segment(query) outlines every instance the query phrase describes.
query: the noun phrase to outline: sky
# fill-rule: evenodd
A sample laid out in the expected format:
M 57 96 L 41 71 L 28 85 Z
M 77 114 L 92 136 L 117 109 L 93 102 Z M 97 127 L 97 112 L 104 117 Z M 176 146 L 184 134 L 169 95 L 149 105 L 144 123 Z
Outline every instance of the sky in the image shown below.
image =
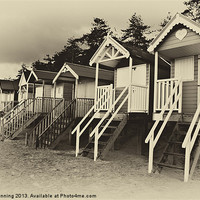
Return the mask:
M 0 78 L 16 78 L 17 72 L 21 67 L 22 63 L 29 65 L 36 60 L 42 60 L 47 54 L 52 55 L 62 49 L 66 43 L 68 38 L 73 37 L 78 37 L 85 33 L 89 32 L 94 17 L 104 18 L 113 30 L 120 31 L 128 26 L 128 21 L 135 12 L 142 17 L 145 24 L 152 26 L 152 28 L 156 28 L 161 21 L 166 17 L 168 12 L 171 12 L 172 16 L 178 12 L 182 12 L 186 8 L 183 3 L 184 0 L 100 0 L 29 0 L 12 0 L 0 0 Z

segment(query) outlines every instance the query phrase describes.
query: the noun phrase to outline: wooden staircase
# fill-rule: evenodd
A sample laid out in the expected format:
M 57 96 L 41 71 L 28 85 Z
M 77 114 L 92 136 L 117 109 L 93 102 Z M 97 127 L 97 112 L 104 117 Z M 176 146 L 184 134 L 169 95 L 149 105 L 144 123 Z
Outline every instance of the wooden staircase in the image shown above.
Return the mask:
M 98 142 L 99 147 L 98 148 L 99 151 L 98 152 L 97 158 L 99 157 L 102 159 L 104 159 L 108 153 L 110 149 L 114 146 L 114 143 L 120 134 L 127 123 L 127 116 L 125 113 L 122 120 L 116 119 L 112 120 L 112 121 L 109 126 L 108 125 L 106 129 L 104 132 Z M 92 158 L 94 158 L 94 146 L 95 138 L 93 137 L 83 150 L 82 155 L 85 156 Z M 103 124 L 100 126 L 100 130 L 102 130 L 105 125 Z M 109 121 L 109 118 L 105 120 L 105 124 Z
M 94 105 L 88 112 L 84 117 L 73 130 L 72 134 L 76 133 L 76 155 L 77 157 L 80 153 L 79 144 L 81 135 L 84 133 L 87 128 L 91 126 L 94 119 L 99 118 L 100 120 L 90 134 L 90 135 L 92 142 L 88 144 L 84 154 L 82 155 L 85 155 L 88 149 L 88 153 L 93 150 L 94 150 L 94 162 L 99 156 L 99 152 L 103 149 L 102 154 L 101 152 L 102 158 L 106 156 L 107 153 L 125 125 L 127 121 L 127 117 L 126 114 L 120 113 L 120 111 L 123 105 L 127 102 L 129 97 L 129 93 L 128 91 L 130 87 L 131 86 L 126 86 L 114 102 L 113 101 L 112 94 L 113 96 L 113 91 L 107 90 L 102 90 L 102 91 L 101 95 L 99 95 Z M 117 115 L 123 115 L 123 117 L 122 122 L 114 126 L 111 125 L 116 122 Z M 89 121 L 86 124 L 86 119 L 90 116 L 91 116 Z M 107 137 L 107 141 L 104 142 L 102 138 L 104 138 Z M 97 117 L 100 114 L 104 115 L 101 118 Z M 113 132 L 107 132 L 109 129 L 114 130 Z M 100 151 L 98 151 L 99 146 L 101 148 Z
M 157 163 L 154 163 L 157 165 L 157 169 L 159 172 L 164 168 L 166 167 L 171 168 L 183 170 L 185 169 L 185 162 L 186 156 L 185 151 L 182 147 L 182 144 L 185 138 L 191 123 L 187 122 L 177 122 L 168 141 L 168 142 L 164 149 L 162 153 L 162 155 Z M 194 172 L 200 153 L 200 135 L 198 132 L 197 138 L 190 156 L 190 167 L 189 165 L 190 178 L 191 178 Z
M 56 100 L 51 98 L 35 98 L 33 99 L 27 99 L 21 102 L 17 105 L 8 113 L 1 119 L 1 134 L 3 138 L 8 138 L 13 139 L 19 135 L 22 131 L 37 119 L 43 114 L 48 112 L 48 111 L 52 109 L 53 103 L 53 101 L 56 105 L 56 103 L 61 101 L 61 99 Z
M 64 101 L 60 104 L 55 107 L 52 111 L 48 113 L 42 121 L 36 125 L 33 129 L 28 135 L 26 145 L 38 148 L 55 147 L 58 142 L 62 139 L 62 135 L 65 134 L 71 130 L 73 123 L 75 119 L 76 104 L 76 100 L 74 100 L 69 103 L 68 101 Z

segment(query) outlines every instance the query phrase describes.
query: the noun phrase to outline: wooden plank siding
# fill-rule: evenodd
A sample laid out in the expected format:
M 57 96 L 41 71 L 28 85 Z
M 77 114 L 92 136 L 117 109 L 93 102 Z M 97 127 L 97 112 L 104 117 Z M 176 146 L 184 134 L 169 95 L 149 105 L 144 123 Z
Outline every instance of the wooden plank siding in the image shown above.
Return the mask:
M 182 112 L 186 114 L 194 113 L 196 111 L 197 107 L 197 96 L 198 78 L 198 56 L 194 56 L 194 80 L 192 81 L 184 81 L 183 84 L 183 95 L 182 108 Z M 175 70 L 174 61 L 172 62 L 171 73 L 171 78 L 174 78 Z
M 117 83 L 117 70 L 115 70 L 114 75 L 114 84 L 116 89 L 115 92 L 115 99 L 117 99 L 117 97 L 121 94 L 122 90 L 126 87 L 116 87 Z M 150 83 L 150 64 L 145 65 L 147 66 L 146 71 L 146 86 L 149 87 Z M 120 113 L 127 113 L 128 111 L 128 100 L 122 107 L 120 110 Z M 119 105 L 123 100 L 128 93 L 127 91 L 122 97 L 119 102 L 116 106 L 117 108 Z M 151 103 L 154 101 L 149 101 L 149 103 Z M 128 77 L 124 77 L 125 79 Z
M 200 43 L 200 36 L 193 31 L 183 25 L 179 25 L 175 27 L 174 28 L 164 41 L 165 42 L 161 43 L 157 50 L 159 51 L 171 49 L 185 46 L 189 46 L 188 45 Z M 177 30 L 183 28 L 187 29 L 187 35 L 181 40 L 177 39 L 177 37 L 175 35 Z

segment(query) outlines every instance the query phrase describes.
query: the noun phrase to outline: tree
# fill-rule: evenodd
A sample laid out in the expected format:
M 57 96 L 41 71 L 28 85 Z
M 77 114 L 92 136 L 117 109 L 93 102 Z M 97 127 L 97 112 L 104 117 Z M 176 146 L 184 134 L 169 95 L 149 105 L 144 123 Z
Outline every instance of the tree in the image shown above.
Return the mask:
M 83 51 L 80 45 L 79 39 L 75 38 L 70 38 L 67 40 L 67 44 L 63 47 L 65 48 L 59 52 L 56 52 L 53 57 L 54 63 L 54 71 L 58 71 L 63 65 L 66 62 L 76 63 L 80 63 L 80 58 L 82 54 Z
M 172 13 L 168 12 L 167 17 L 163 19 L 163 21 L 158 25 L 162 28 L 161 29 L 165 27 L 165 26 L 172 18 L 171 14 Z
M 123 32 L 122 41 L 140 48 L 144 50 L 146 50 L 148 45 L 150 41 L 146 36 L 149 32 L 150 34 L 150 26 L 144 24 L 144 23 L 140 15 L 137 15 L 135 12 L 129 20 L 129 23 L 128 28 L 127 28 L 121 31 Z
M 83 64 L 89 65 L 88 64 L 90 59 L 97 49 L 99 47 L 110 30 L 110 28 L 105 20 L 100 18 L 94 18 L 94 20 L 92 23 L 92 28 L 91 28 L 89 33 L 85 34 L 80 38 L 79 37 L 79 41 L 82 45 L 83 50 L 80 62 Z
M 59 71 L 65 62 L 69 62 L 74 63 L 88 65 L 90 59 L 94 53 L 100 45 L 110 30 L 110 28 L 105 20 L 98 18 L 94 18 L 94 21 L 92 22 L 92 26 L 89 33 L 83 34 L 83 36 L 76 38 L 72 37 L 68 39 L 66 44 L 62 50 L 58 52 L 56 52 L 51 58 L 48 54 L 42 61 L 39 60 L 31 64 L 36 69 L 55 71 Z
M 18 70 L 17 78 L 20 78 L 23 72 L 26 72 L 28 67 L 27 65 L 23 63 L 21 66 L 21 69 Z
M 198 0 L 188 0 L 184 2 L 184 4 L 187 8 L 181 13 L 188 17 L 197 22 L 200 23 L 200 1 Z

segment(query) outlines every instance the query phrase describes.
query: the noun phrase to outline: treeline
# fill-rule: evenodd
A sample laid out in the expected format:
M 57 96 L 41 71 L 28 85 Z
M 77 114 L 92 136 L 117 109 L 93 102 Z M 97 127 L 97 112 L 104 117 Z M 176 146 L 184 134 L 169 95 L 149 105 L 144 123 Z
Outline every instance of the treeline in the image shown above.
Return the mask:
M 57 52 L 52 56 L 48 55 L 42 60 L 38 60 L 32 63 L 32 67 L 36 69 L 52 71 L 58 71 L 66 61 L 67 62 L 75 63 L 79 64 L 88 65 L 90 59 L 99 46 L 102 42 L 105 36 L 110 32 L 113 38 L 114 38 L 118 41 L 132 45 L 140 48 L 146 50 L 153 38 L 151 38 L 152 33 L 158 33 L 168 22 L 172 17 L 170 13 L 160 22 L 158 30 L 152 30 L 152 27 L 144 23 L 142 17 L 134 13 L 128 21 L 128 26 L 126 29 L 122 30 L 120 36 L 116 32 L 111 32 L 111 28 L 105 20 L 100 18 L 94 18 L 93 23 L 92 21 L 91 27 L 88 33 L 84 34 L 80 37 L 76 38 L 72 37 L 68 39 L 65 45 L 61 51 Z M 186 9 L 181 13 L 186 16 L 196 21 L 196 22 L 200 22 L 200 0 L 188 0 L 184 2 Z M 19 74 L 23 71 L 28 67 L 24 64 L 23 64 Z

